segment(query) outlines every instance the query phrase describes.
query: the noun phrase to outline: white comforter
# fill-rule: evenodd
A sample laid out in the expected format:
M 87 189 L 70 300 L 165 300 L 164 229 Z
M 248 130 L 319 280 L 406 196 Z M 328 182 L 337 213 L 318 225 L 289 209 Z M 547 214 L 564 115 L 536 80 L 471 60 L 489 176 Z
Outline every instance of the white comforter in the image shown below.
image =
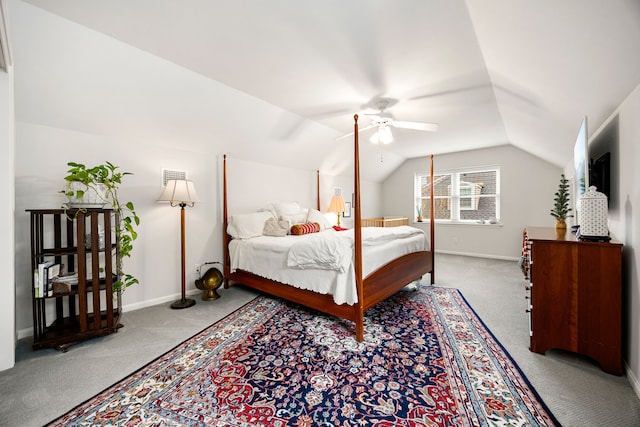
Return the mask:
M 296 240 L 290 248 L 287 254 L 287 266 L 291 268 L 306 269 L 319 269 L 336 270 L 344 273 L 348 270 L 352 256 L 352 240 L 342 233 L 315 233 L 304 238 Z
M 352 229 L 342 232 L 316 233 L 295 242 L 288 251 L 287 266 L 291 268 L 307 269 L 311 268 L 336 270 L 342 272 L 346 272 L 352 259 L 354 233 Z M 362 246 L 371 246 L 412 236 L 424 234 L 422 230 L 408 226 L 387 228 L 375 227 L 364 227 L 362 233 Z
M 245 240 L 232 240 L 230 245 L 231 271 L 238 269 L 249 271 L 261 276 L 297 287 L 325 294 L 331 294 L 337 304 L 354 304 L 357 300 L 353 259 L 353 230 L 337 232 L 331 229 L 303 236 L 290 236 L 280 237 L 262 236 Z M 363 263 L 363 273 L 365 277 L 379 267 L 400 256 L 412 252 L 428 249 L 428 243 L 423 230 L 408 226 L 382 228 L 378 227 L 366 227 L 362 229 Z

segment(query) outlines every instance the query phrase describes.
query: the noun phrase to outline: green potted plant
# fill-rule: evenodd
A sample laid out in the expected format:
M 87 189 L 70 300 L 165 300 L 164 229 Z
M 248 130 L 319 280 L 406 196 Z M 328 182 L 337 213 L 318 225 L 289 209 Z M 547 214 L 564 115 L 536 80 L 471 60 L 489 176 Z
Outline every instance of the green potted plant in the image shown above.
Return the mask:
M 556 220 L 556 229 L 566 229 L 566 218 L 574 216 L 569 214 L 573 209 L 570 207 L 569 180 L 566 179 L 564 174 L 561 174 L 561 177 L 559 187 L 555 194 L 554 202 L 554 206 L 550 213 Z
M 60 192 L 67 196 L 69 201 L 65 208 L 76 208 L 81 211 L 90 208 L 101 208 L 107 205 L 119 216 L 115 224 L 115 231 L 117 238 L 117 246 L 120 256 L 116 266 L 119 278 L 114 284 L 115 290 L 123 290 L 134 284 L 139 283 L 138 279 L 131 275 L 123 272 L 123 258 L 132 256 L 133 242 L 137 237 L 136 227 L 140 224 L 140 220 L 136 213 L 132 202 L 121 202 L 118 197 L 118 189 L 122 182 L 123 177 L 132 173 L 116 171 L 119 167 L 108 162 L 91 167 L 79 163 L 71 162 L 67 164 L 70 168 L 64 178 L 66 182 L 65 188 Z
M 416 207 L 417 215 L 417 220 L 418 222 L 422 222 L 422 207 L 421 205 L 417 205 Z

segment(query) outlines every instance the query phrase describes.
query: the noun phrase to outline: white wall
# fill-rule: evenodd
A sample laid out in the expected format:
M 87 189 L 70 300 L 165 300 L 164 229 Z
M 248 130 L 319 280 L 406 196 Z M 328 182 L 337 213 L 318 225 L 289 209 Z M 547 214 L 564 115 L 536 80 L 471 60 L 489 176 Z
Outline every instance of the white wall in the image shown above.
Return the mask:
M 0 284 L 0 293 L 6 306 L 0 309 L 0 370 L 6 369 L 13 366 L 14 362 L 15 321 L 14 300 L 14 220 L 14 127 L 13 104 L 13 88 L 12 69 L 10 67 L 8 73 L 0 71 L 0 198 L 3 202 L 0 209 L 0 234 L 3 238 L 0 247 L 0 271 L 3 271 L 3 279 Z
M 608 133 L 613 125 L 618 127 L 617 132 L 613 132 L 614 140 L 607 149 L 612 151 L 611 166 L 611 177 L 612 195 L 610 202 L 608 215 L 610 232 L 614 239 L 624 244 L 623 253 L 623 357 L 627 365 L 629 378 L 638 395 L 640 395 L 640 272 L 638 267 L 640 263 L 640 253 L 636 249 L 640 243 L 640 174 L 637 169 L 640 158 L 640 87 L 639 85 L 603 124 L 591 124 L 590 150 L 603 150 L 599 146 L 604 133 Z M 573 174 L 571 164 L 565 167 L 566 174 Z
M 476 256 L 510 259 L 516 259 L 521 255 L 522 231 L 527 226 L 554 226 L 555 222 L 548 212 L 553 206 L 553 198 L 559 182 L 561 170 L 553 165 L 512 146 L 506 146 L 434 156 L 434 169 L 436 173 L 441 170 L 492 165 L 500 165 L 501 181 L 501 225 L 460 225 L 436 224 L 435 251 Z M 408 160 L 383 183 L 383 215 L 402 215 L 415 219 L 413 193 L 415 173 L 429 171 L 429 160 L 425 158 Z M 427 229 L 428 223 L 418 224 Z
M 63 177 L 69 160 L 93 165 L 107 160 L 134 174 L 125 178 L 119 194 L 121 199 L 133 202 L 142 221 L 139 230 L 139 237 L 134 243 L 134 256 L 124 261 L 126 270 L 140 279 L 141 285 L 127 289 L 122 302 L 132 308 L 144 303 L 175 298 L 180 289 L 180 232 L 179 209 L 155 202 L 161 191 L 161 167 L 187 171 L 189 179 L 194 181 L 202 201 L 187 211 L 187 239 L 189 246 L 187 253 L 187 265 L 192 265 L 210 253 L 206 247 L 215 228 L 210 225 L 219 218 L 215 209 L 216 181 L 215 157 L 209 160 L 207 154 L 189 152 L 179 149 L 159 148 L 143 144 L 133 144 L 127 139 L 114 139 L 101 136 L 31 124 L 17 123 L 16 136 L 17 141 L 15 178 L 16 200 L 16 291 L 17 327 L 23 336 L 31 328 L 29 246 L 29 218 L 26 209 L 61 207 L 66 199 L 58 192 L 64 185 Z M 187 276 L 189 283 L 195 280 L 193 268 L 189 268 Z
M 0 208 L 0 236 L 4 236 L 0 245 L 0 269 L 3 273 L 3 279 L 0 283 L 0 294 L 6 305 L 0 309 L 0 370 L 8 369 L 14 365 L 15 357 L 14 349 L 15 343 L 15 308 L 13 303 L 15 294 L 14 271 L 14 176 L 14 103 L 13 80 L 13 68 L 9 65 L 6 72 L 0 70 L 0 198 L 3 202 Z M 6 4 L 1 0 L 0 5 L 0 34 L 9 35 L 2 31 L 6 23 L 2 19 L 6 11 Z M 4 40 L 5 47 L 10 45 L 8 40 Z
M 363 218 L 372 217 L 378 217 L 382 215 L 382 183 L 375 183 L 361 179 L 360 182 L 360 199 Z M 333 194 L 334 187 L 342 188 L 342 192 L 345 202 L 353 202 L 354 177 L 351 175 L 342 175 L 334 177 L 327 177 L 322 179 L 323 183 L 321 204 L 325 210 L 328 206 Z M 345 218 L 341 217 L 341 226 L 348 227 L 352 227 L 354 219 L 355 211 L 352 205 L 351 217 Z M 337 216 L 331 215 L 327 217 L 335 224 L 337 221 Z

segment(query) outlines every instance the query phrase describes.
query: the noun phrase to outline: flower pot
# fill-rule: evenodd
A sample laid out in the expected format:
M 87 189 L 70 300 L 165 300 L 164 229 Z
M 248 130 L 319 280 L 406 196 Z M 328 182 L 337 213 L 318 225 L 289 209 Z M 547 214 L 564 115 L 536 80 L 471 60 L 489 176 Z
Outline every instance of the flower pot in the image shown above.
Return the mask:
M 107 202 L 106 191 L 107 193 L 107 187 L 102 184 L 96 184 L 95 186 L 89 187 L 80 182 L 70 182 L 68 189 L 74 192 L 74 196 L 68 196 L 68 201 L 67 205 L 71 208 L 103 208 Z M 83 197 L 79 198 L 75 197 L 75 195 L 78 190 L 84 191 Z
M 559 230 L 566 230 L 567 227 L 566 224 L 565 220 L 563 219 L 558 218 L 556 221 L 556 229 Z

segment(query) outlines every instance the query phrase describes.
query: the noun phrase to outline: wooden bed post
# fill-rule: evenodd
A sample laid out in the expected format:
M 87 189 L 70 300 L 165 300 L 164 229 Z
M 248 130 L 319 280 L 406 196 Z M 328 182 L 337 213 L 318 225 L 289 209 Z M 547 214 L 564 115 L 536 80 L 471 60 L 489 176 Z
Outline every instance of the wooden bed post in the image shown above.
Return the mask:
M 360 197 L 360 182 L 359 157 L 358 114 L 354 115 L 354 205 L 355 212 L 354 221 L 354 265 L 357 295 L 359 301 L 354 305 L 356 320 L 356 338 L 358 342 L 364 341 L 364 296 L 363 281 L 362 258 L 362 235 L 361 220 Z
M 434 211 L 435 207 L 434 199 L 435 195 L 434 190 L 434 180 L 433 157 L 433 153 L 430 156 L 430 220 L 430 241 L 431 263 L 430 283 L 433 285 L 435 284 L 435 221 L 435 215 Z
M 227 231 L 228 221 L 227 180 L 226 157 L 226 153 L 223 156 L 223 228 L 222 232 L 223 236 L 223 265 L 224 287 L 226 290 L 229 286 L 230 263 L 229 248 L 230 239 Z
M 319 170 L 316 171 L 317 185 L 317 205 L 316 207 L 318 211 L 321 211 L 320 206 L 320 174 Z

